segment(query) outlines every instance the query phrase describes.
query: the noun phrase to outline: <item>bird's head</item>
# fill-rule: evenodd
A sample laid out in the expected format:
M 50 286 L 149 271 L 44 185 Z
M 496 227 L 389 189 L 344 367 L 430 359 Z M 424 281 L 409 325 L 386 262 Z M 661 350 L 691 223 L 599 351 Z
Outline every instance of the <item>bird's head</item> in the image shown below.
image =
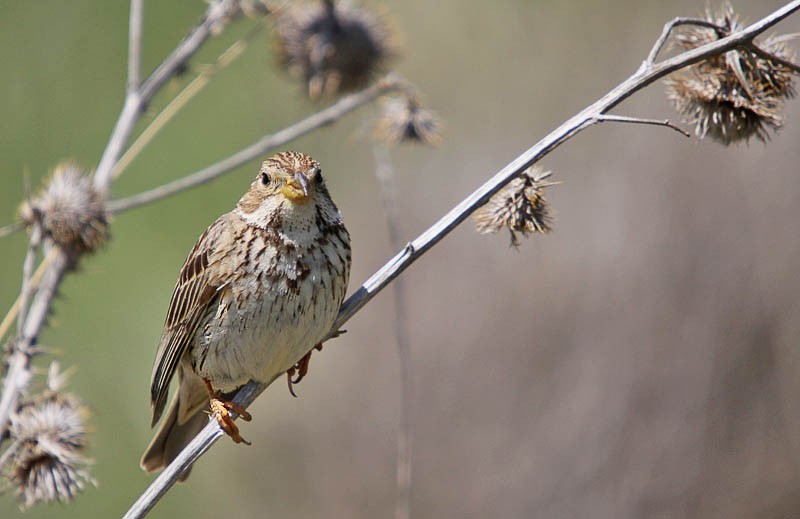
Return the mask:
M 264 161 L 256 177 L 248 190 L 239 201 L 237 207 L 239 212 L 248 222 L 261 227 L 267 226 L 277 217 L 283 217 L 289 214 L 306 212 L 306 205 L 324 204 L 330 201 L 329 195 L 324 183 L 319 163 L 306 154 L 286 150 Z

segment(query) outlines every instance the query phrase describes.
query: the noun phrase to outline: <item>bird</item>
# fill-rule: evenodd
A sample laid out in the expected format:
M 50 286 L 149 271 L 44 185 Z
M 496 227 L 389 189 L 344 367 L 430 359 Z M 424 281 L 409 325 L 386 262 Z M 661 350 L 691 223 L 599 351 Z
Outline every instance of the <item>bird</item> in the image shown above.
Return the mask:
M 209 413 L 236 443 L 245 443 L 229 411 L 248 421 L 252 417 L 230 400 L 234 391 L 251 380 L 268 384 L 286 372 L 290 390 L 307 372 L 311 353 L 331 331 L 348 286 L 351 261 L 350 236 L 326 186 L 319 163 L 304 153 L 286 150 L 264 161 L 255 179 L 232 211 L 221 216 L 204 231 L 183 264 L 170 301 L 151 376 L 150 393 L 154 427 L 164 413 L 171 381 L 177 373 L 177 389 L 160 427 L 141 459 L 141 466 L 147 473 L 166 467 L 207 423 Z M 186 480 L 189 469 L 179 479 Z

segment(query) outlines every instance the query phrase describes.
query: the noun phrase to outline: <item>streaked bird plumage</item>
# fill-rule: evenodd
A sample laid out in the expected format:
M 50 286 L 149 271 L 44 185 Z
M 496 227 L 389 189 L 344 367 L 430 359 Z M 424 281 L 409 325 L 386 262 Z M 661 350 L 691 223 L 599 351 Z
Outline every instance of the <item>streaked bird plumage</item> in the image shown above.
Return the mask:
M 346 291 L 351 260 L 349 235 L 325 185 L 318 163 L 303 153 L 284 152 L 264 161 L 257 177 L 232 211 L 220 217 L 202 234 L 183 265 L 170 303 L 152 374 L 151 387 L 154 426 L 164 412 L 170 383 L 176 371 L 178 375 L 177 393 L 160 429 L 142 459 L 142 467 L 149 472 L 167 465 L 205 424 L 209 401 L 206 380 L 216 392 L 229 393 L 251 380 L 268 383 L 289 370 L 323 338 L 332 326 Z

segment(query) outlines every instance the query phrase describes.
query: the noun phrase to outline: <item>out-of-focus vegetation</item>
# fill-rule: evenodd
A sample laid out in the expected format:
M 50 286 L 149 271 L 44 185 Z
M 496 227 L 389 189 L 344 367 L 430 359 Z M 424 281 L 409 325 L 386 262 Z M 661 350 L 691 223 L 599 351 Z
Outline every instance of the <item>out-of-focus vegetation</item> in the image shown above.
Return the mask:
M 786 128 L 767 145 L 723 147 L 656 127 L 597 126 L 558 150 L 543 163 L 564 183 L 547 192 L 557 214 L 553 233 L 523 241 L 518 252 L 508 247 L 508 236 L 480 236 L 467 224 L 408 271 L 416 427 L 412 511 L 415 517 L 787 517 L 800 506 L 800 386 L 800 238 L 800 185 L 797 175 L 800 103 L 788 103 Z M 402 230 L 411 239 L 506 162 L 636 69 L 669 18 L 700 14 L 697 1 L 530 2 L 411 1 L 384 3 L 405 46 L 401 68 L 449 124 L 440 149 L 413 147 L 394 152 Z M 252 448 L 222 442 L 198 464 L 188 483 L 173 490 L 150 516 L 375 517 L 392 513 L 398 373 L 391 329 L 391 299 L 383 295 L 348 324 L 349 333 L 325 346 L 293 400 L 280 381 L 253 405 L 254 421 L 243 426 Z M 59 351 L 61 365 L 79 367 L 69 386 L 92 407 L 94 474 L 100 483 L 69 505 L 33 508 L 27 517 L 119 517 L 151 479 L 137 465 L 150 436 L 147 387 L 153 355 L 178 268 L 197 236 L 215 217 L 231 208 L 257 168 L 255 163 L 198 189 L 115 218 L 110 246 L 82 263 L 82 272 L 67 279 L 41 344 Z M 33 186 L 63 158 L 94 167 L 121 107 L 125 81 L 128 3 L 39 1 L 0 3 L 1 124 L 0 223 L 10 222 L 23 195 L 23 173 L 28 170 Z M 266 32 L 177 118 L 115 184 L 114 195 L 130 194 L 188 173 L 316 109 L 300 95 L 302 88 L 277 71 Z M 369 109 L 292 145 L 322 162 L 327 180 L 354 238 L 354 286 L 389 258 L 371 160 L 364 119 L 378 113 Z M 146 2 L 143 65 L 151 70 L 204 12 L 204 2 Z M 0 240 L 0 306 L 8 309 L 17 294 L 26 239 L 20 234 Z M 657 84 L 623 104 L 620 113 L 677 119 Z M 244 20 L 207 45 L 190 66 L 211 62 L 253 24 Z M 751 20 L 782 4 L 777 0 L 736 5 Z M 20 515 L 12 495 L 0 497 L 0 517 Z M 781 33 L 799 30 L 797 16 L 781 25 Z M 168 97 L 162 94 L 152 105 L 153 116 Z M 189 76 L 166 90 L 176 92 Z

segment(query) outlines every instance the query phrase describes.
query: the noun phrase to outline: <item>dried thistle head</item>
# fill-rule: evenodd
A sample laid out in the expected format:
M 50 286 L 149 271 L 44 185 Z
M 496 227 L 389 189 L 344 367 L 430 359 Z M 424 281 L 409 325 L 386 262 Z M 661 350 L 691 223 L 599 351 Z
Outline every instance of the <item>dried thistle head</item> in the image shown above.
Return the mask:
M 57 391 L 63 382 L 57 369 L 51 369 L 48 389 L 30 401 L 25 403 L 11 416 L 10 433 L 12 443 L 7 454 L 3 456 L 6 461 L 2 471 L 15 489 L 20 505 L 24 510 L 39 502 L 68 502 L 89 483 L 95 484 L 88 471 L 90 461 L 84 456 L 87 440 L 85 421 L 89 412 L 74 395 Z
M 393 145 L 401 143 L 414 142 L 437 146 L 441 141 L 442 123 L 438 116 L 431 111 L 421 106 L 415 98 L 405 96 L 401 98 L 393 98 L 384 103 L 381 115 L 376 122 L 374 132 L 374 138 Z
M 755 137 L 765 142 L 772 131 L 778 130 L 782 125 L 783 100 L 795 96 L 792 69 L 784 63 L 794 59 L 794 54 L 781 38 L 772 37 L 758 44 L 763 53 L 752 47 L 745 47 L 714 56 L 671 75 L 666 81 L 667 95 L 685 121 L 695 126 L 695 134 L 702 138 L 707 135 L 726 145 Z M 716 25 L 718 29 L 696 26 L 686 26 L 676 33 L 674 44 L 683 49 L 691 49 L 714 41 L 742 29 L 743 24 L 727 2 L 719 12 L 706 11 L 706 20 Z
M 385 68 L 385 64 L 394 54 L 388 27 L 376 14 L 362 7 L 357 7 L 346 1 L 326 0 L 322 2 L 294 3 L 277 13 L 275 27 L 275 47 L 280 64 L 293 75 L 301 77 L 307 84 L 309 98 L 313 99 L 358 89 L 366 85 L 374 76 Z
M 76 256 L 94 251 L 108 239 L 108 218 L 103 197 L 94 188 L 90 177 L 73 164 L 64 162 L 55 168 L 44 189 L 35 197 L 21 206 L 19 212 L 21 218 L 28 226 L 37 223 L 41 226 L 45 236 L 51 239 L 65 250 Z
M 550 206 L 544 197 L 543 189 L 556 183 L 547 181 L 552 173 L 548 171 L 544 172 L 537 167 L 532 167 L 510 182 L 498 192 L 483 206 L 476 211 L 473 216 L 477 231 L 482 234 L 493 233 L 497 232 L 504 228 L 509 229 L 511 240 L 511 246 L 517 247 L 519 243 L 517 232 L 524 236 L 535 233 L 548 233 L 551 229 L 552 218 Z

